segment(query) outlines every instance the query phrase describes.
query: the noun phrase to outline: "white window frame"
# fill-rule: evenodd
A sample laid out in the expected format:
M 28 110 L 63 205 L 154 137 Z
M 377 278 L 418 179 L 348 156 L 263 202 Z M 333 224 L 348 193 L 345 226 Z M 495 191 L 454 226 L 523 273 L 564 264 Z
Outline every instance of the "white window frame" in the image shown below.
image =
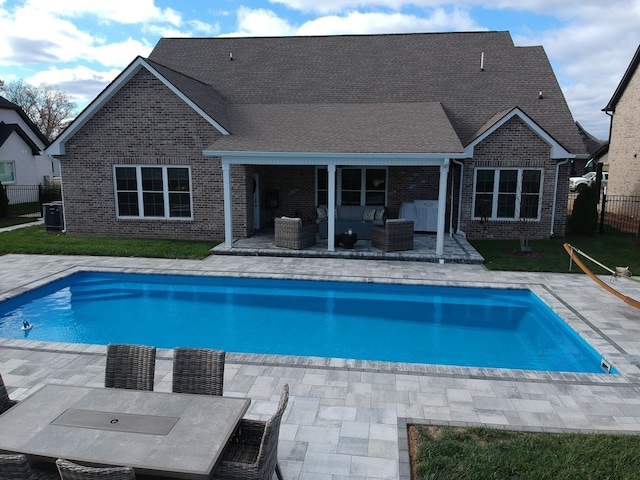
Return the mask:
M 489 220 L 512 221 L 518 221 L 522 220 L 529 221 L 540 221 L 542 206 L 544 178 L 544 168 L 508 167 L 493 168 L 489 167 L 478 167 L 474 169 L 474 179 L 471 216 L 473 220 Z M 514 217 L 497 217 L 499 190 L 500 171 L 513 171 L 517 171 L 517 181 Z M 540 184 L 538 194 L 538 210 L 535 218 L 520 218 L 520 208 L 522 201 L 522 184 L 524 171 L 540 171 Z M 494 171 L 494 179 L 492 197 L 491 216 L 483 217 L 479 217 L 475 216 L 476 209 L 477 189 L 477 177 L 479 171 Z
M 15 184 L 17 180 L 16 179 L 16 168 L 15 161 L 9 160 L 0 160 L 0 164 L 7 164 L 12 166 L 12 168 L 13 180 L 3 181 L 0 182 L 5 185 L 10 184 Z
M 162 220 L 183 221 L 188 221 L 193 220 L 193 186 L 191 170 L 191 166 L 185 165 L 142 165 L 118 164 L 113 166 L 114 198 L 117 218 L 128 219 Z M 168 180 L 167 169 L 187 169 L 189 180 L 189 203 L 191 215 L 187 217 L 179 216 L 170 216 L 170 210 Z M 144 191 L 142 185 L 142 168 L 158 168 L 162 170 L 164 212 L 164 216 L 146 216 L 144 213 Z M 118 168 L 136 168 L 138 212 L 139 210 L 139 215 L 120 215 L 118 201 L 118 193 L 116 172 Z

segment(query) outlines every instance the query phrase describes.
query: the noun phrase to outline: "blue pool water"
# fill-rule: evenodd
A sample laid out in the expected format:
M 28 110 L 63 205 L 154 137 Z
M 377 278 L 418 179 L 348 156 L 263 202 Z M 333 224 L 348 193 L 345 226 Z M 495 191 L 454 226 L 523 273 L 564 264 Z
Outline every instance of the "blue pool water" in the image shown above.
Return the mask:
M 600 356 L 533 293 L 527 290 L 368 284 L 356 283 L 104 273 L 78 273 L 0 304 L 0 337 L 89 344 L 137 343 L 166 348 L 185 346 L 217 348 L 232 352 L 262 353 L 449 365 L 556 371 L 603 373 Z M 25 318 L 34 326 L 26 332 L 20 328 Z

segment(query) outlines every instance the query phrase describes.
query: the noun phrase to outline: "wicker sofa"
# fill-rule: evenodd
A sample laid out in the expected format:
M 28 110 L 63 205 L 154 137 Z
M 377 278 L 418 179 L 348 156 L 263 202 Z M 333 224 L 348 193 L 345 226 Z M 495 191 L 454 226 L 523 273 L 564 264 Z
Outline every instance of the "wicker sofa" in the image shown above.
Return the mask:
M 366 206 L 342 205 L 336 207 L 335 230 L 336 235 L 347 231 L 351 229 L 353 233 L 357 233 L 358 239 L 372 239 L 372 227 L 375 225 L 383 225 L 386 214 L 386 210 L 384 206 Z M 317 222 L 319 229 L 319 237 L 325 239 L 328 237 L 328 215 L 325 207 L 317 207 Z
M 279 217 L 274 219 L 274 242 L 276 246 L 285 248 L 296 249 L 302 249 L 316 244 L 316 234 L 317 226 L 314 224 L 304 225 L 300 218 Z

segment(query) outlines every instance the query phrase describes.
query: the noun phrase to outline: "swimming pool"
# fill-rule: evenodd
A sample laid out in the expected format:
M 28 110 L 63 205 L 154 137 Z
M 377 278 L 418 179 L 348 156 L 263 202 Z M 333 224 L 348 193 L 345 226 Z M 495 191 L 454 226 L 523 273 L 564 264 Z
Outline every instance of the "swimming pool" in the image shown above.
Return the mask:
M 416 363 L 534 370 L 602 373 L 601 356 L 529 290 L 260 279 L 85 272 L 75 274 L 4 302 L 0 304 L 0 337 L 75 343 L 105 344 L 110 343 L 140 343 L 165 348 L 180 346 L 219 348 L 231 352 L 260 353 Z M 29 331 L 22 331 L 20 327 L 26 318 L 34 327 Z

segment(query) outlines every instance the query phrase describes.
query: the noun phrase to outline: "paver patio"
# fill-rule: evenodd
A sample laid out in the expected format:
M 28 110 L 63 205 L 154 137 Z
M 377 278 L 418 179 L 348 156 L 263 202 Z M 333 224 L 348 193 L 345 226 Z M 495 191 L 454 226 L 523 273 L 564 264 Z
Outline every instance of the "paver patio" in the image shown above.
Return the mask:
M 212 256 L 202 261 L 73 256 L 7 255 L 0 257 L 0 301 L 70 273 L 87 270 L 266 277 L 471 286 L 528 287 L 534 291 L 621 372 L 617 375 L 574 374 L 350 361 L 335 359 L 228 354 L 225 372 L 225 394 L 252 397 L 249 417 L 266 418 L 275 410 L 282 383 L 291 384 L 291 399 L 282 423 L 279 458 L 285 478 L 311 480 L 356 480 L 409 479 L 409 470 L 406 441 L 406 422 L 425 421 L 454 424 L 481 424 L 505 428 L 560 431 L 567 430 L 640 433 L 640 313 L 600 288 L 583 274 L 489 272 L 482 265 L 441 264 L 415 261 L 239 256 Z M 106 347 L 0 339 L 0 370 L 12 398 L 22 399 L 45 383 L 103 386 Z M 159 350 L 156 371 L 156 390 L 169 391 L 171 387 L 171 350 Z M 640 290 L 631 282 L 619 280 L 615 286 L 634 298 L 640 298 Z

